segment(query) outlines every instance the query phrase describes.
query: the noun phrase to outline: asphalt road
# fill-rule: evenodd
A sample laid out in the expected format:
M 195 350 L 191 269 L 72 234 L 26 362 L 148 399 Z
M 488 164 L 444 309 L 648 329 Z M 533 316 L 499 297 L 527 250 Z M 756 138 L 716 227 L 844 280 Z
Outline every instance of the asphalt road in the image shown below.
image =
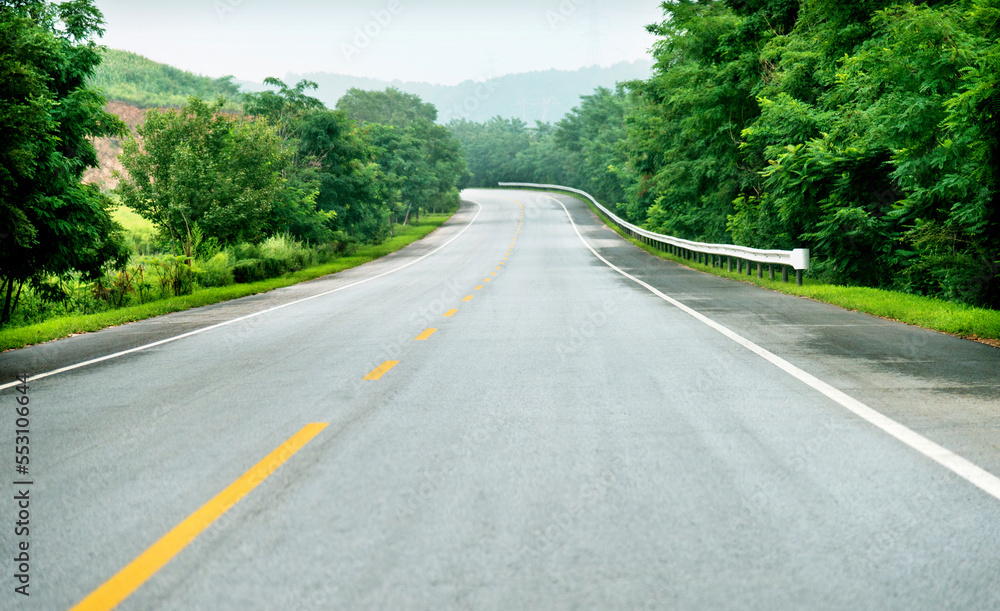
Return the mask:
M 396 609 L 625 608 L 994 609 L 1000 607 L 1000 500 L 988 488 L 1000 473 L 1000 350 L 710 276 L 653 257 L 619 239 L 574 198 L 515 191 L 467 191 L 462 211 L 442 229 L 402 252 L 339 275 L 275 292 L 0 355 L 0 372 L 57 373 L 31 382 L 30 600 L 15 594 L 15 486 L 7 486 L 0 507 L 0 547 L 5 563 L 0 608 L 68 609 L 106 584 L 124 598 L 120 609 Z M 7 480 L 14 475 L 15 389 L 0 393 L 0 465 Z M 80 367 L 73 365 L 183 334 L 188 336 Z M 868 419 L 849 409 L 837 391 L 873 410 Z M 729 331 L 729 336 L 681 308 L 688 307 Z M 649 285 L 644 287 L 611 268 L 609 263 Z

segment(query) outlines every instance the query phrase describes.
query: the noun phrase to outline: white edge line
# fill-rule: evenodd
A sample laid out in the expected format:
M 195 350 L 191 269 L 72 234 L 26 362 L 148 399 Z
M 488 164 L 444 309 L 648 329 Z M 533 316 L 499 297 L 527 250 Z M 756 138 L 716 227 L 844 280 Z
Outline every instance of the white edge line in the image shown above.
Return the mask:
M 866 405 L 717 322 L 660 291 L 642 280 L 633 276 L 614 265 L 598 253 L 583 237 L 565 205 L 554 197 L 542 195 L 561 205 L 578 237 L 595 256 L 615 271 L 643 287 L 655 295 L 771 363 L 795 378 L 839 404 L 871 424 L 966 480 L 1000 501 L 1000 478 Z
M 122 351 L 28 377 L 29 382 L 41 379 L 148 349 L 249 319 L 334 293 L 378 279 L 406 268 L 417 263 L 438 252 L 457 239 L 476 222 L 483 209 L 480 203 L 465 197 L 465 200 L 478 205 L 478 211 L 471 221 L 457 234 L 437 248 L 416 259 L 393 269 L 363 280 L 358 281 L 327 291 L 250 314 L 205 327 Z M 0 391 L 20 385 L 22 381 L 15 381 L 0 385 Z

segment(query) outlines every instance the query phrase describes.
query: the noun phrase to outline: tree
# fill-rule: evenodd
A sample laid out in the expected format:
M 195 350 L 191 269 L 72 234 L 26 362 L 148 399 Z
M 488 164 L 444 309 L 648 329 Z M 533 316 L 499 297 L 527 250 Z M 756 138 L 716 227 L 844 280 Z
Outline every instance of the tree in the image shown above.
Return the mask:
M 463 119 L 450 122 L 448 127 L 460 143 L 467 157 L 470 176 L 460 183 L 462 187 L 495 187 L 497 182 L 504 181 L 528 181 L 534 173 L 533 169 L 521 166 L 523 159 L 519 160 L 518 155 L 525 153 L 531 145 L 532 136 L 530 130 L 525 122 L 517 118 L 505 119 L 497 116 L 482 124 Z
M 212 105 L 193 97 L 182 110 L 150 110 L 135 136 L 125 142 L 120 159 L 126 171 L 117 189 L 123 203 L 154 223 L 163 234 L 189 258 L 194 255 L 193 248 L 198 230 L 224 244 L 244 241 L 257 242 L 268 234 L 272 203 L 282 188 L 282 173 L 290 159 L 275 128 L 262 118 L 235 116 L 221 112 L 224 102 L 221 98 Z
M 335 214 L 335 228 L 365 241 L 381 241 L 388 233 L 388 210 L 385 204 L 385 191 L 383 173 L 376 159 L 377 149 L 359 130 L 358 125 L 343 112 L 323 109 L 316 109 L 303 113 L 298 129 L 301 153 L 311 160 L 316 170 L 319 188 L 316 200 L 319 210 Z
M 422 101 L 418 96 L 401 92 L 393 87 L 382 91 L 365 91 L 351 88 L 337 103 L 337 108 L 353 119 L 379 142 L 379 163 L 398 187 L 394 193 L 400 198 L 399 202 L 386 201 L 387 208 L 394 209 L 397 203 L 405 210 L 424 208 L 444 209 L 458 204 L 457 184 L 468 171 L 463 158 L 461 144 L 447 128 L 435 124 L 437 110 L 433 105 Z M 389 131 L 367 127 L 372 124 L 391 127 Z
M 280 135 L 284 138 L 292 138 L 303 115 L 307 111 L 326 108 L 322 101 L 306 94 L 306 90 L 315 90 L 319 87 L 314 81 L 302 80 L 293 88 L 288 87 L 284 82 L 275 77 L 267 77 L 263 84 L 278 88 L 277 92 L 271 91 L 255 92 L 244 94 L 244 110 L 248 115 L 265 117 L 278 127 Z
M 402 92 L 392 86 L 383 91 L 368 91 L 355 88 L 349 89 L 337 102 L 337 108 L 359 123 L 375 123 L 400 127 L 406 127 L 419 120 L 434 122 L 437 118 L 437 110 L 432 103 L 423 102 L 419 96 Z
M 624 143 L 626 134 L 625 117 L 629 109 L 629 99 L 623 88 L 619 87 L 614 91 L 599 86 L 591 95 L 581 96 L 581 103 L 557 123 L 553 136 L 558 147 L 576 158 L 580 170 L 579 187 L 612 205 L 625 202 L 625 185 L 628 181 Z
M 38 0 L 0 1 L 0 119 L 0 288 L 4 293 L 0 324 L 8 322 L 25 282 L 47 274 L 62 275 L 76 270 L 91 278 L 99 276 L 106 264 L 122 264 L 128 255 L 119 227 L 110 216 L 111 202 L 94 186 L 80 184 L 83 171 L 99 162 L 90 138 L 123 134 L 125 128 L 121 121 L 104 110 L 105 98 L 85 84 L 101 60 L 100 49 L 92 39 L 102 34 L 103 17 L 90 0 L 72 0 L 55 6 Z
M 279 90 L 244 94 L 245 113 L 266 119 L 275 127 L 291 160 L 283 172 L 285 184 L 272 206 L 272 217 L 269 224 L 278 232 L 287 232 L 299 239 L 314 243 L 329 242 L 333 236 L 333 229 L 336 224 L 336 213 L 331 205 L 328 210 L 321 209 L 319 204 L 322 161 L 315 156 L 315 151 L 306 151 L 301 136 L 306 114 L 326 109 L 320 100 L 306 94 L 306 90 L 315 90 L 318 86 L 313 82 L 303 79 L 292 89 L 276 77 L 269 77 L 263 82 Z

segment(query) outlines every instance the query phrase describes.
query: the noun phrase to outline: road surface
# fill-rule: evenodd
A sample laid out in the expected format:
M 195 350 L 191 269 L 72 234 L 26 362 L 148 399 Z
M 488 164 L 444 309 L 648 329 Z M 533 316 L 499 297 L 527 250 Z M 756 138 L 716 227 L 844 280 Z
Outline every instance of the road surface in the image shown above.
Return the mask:
M 573 197 L 517 191 L 472 190 L 454 220 L 411 248 L 354 270 L 280 291 L 2 354 L 3 383 L 20 371 L 43 376 L 30 383 L 30 599 L 15 594 L 15 485 L 3 493 L 0 544 L 6 562 L 1 608 L 107 608 L 121 598 L 120 609 L 552 609 L 999 608 L 1000 595 L 1000 500 L 990 489 L 1000 472 L 1000 350 L 704 274 L 655 258 L 622 241 Z M 0 427 L 5 473 L 14 479 L 15 389 L 7 388 Z M 867 418 L 844 406 L 852 401 L 873 412 Z

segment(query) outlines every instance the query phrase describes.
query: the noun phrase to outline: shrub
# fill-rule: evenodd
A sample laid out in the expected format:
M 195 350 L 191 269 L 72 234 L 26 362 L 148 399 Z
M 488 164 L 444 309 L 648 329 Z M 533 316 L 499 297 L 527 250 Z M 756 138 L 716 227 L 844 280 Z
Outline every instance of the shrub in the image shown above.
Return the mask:
M 195 268 L 198 283 L 203 287 L 215 287 L 228 286 L 234 282 L 234 273 L 228 253 L 223 252 L 219 252 L 212 257 Z
M 263 261 L 260 259 L 245 259 L 237 262 L 233 267 L 232 271 L 235 283 L 248 283 L 266 279 Z

